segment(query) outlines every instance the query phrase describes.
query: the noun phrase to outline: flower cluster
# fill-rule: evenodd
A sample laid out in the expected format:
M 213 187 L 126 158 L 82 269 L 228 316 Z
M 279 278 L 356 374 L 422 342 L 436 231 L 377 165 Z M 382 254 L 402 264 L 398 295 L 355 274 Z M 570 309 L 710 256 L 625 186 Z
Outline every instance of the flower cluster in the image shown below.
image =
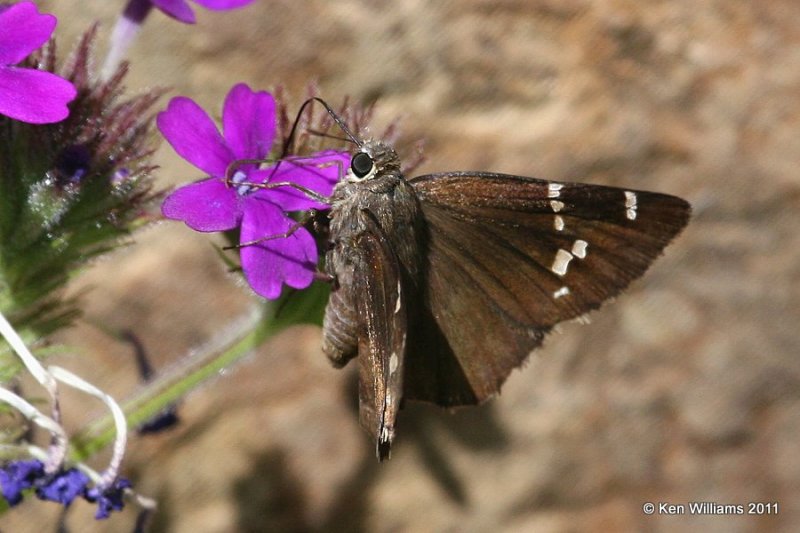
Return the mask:
M 89 487 L 89 477 L 83 472 L 74 468 L 59 471 L 53 474 L 46 474 L 44 465 L 40 460 L 15 460 L 0 467 L 0 491 L 10 506 L 15 506 L 22 501 L 24 491 L 33 489 L 37 497 L 42 500 L 55 502 L 68 507 L 77 497 L 82 497 L 91 503 L 96 503 L 98 508 L 94 518 L 103 519 L 110 517 L 111 511 L 120 511 L 124 504 L 122 499 L 125 489 L 131 488 L 131 484 L 126 478 L 118 478 L 106 487 L 99 486 Z
M 256 293 L 270 300 L 281 296 L 284 287 L 307 289 L 315 279 L 319 252 L 309 224 L 316 211 L 327 209 L 333 189 L 350 164 L 349 151 L 323 148 L 335 121 L 326 113 L 315 123 L 312 110 L 299 116 L 291 129 L 280 87 L 273 93 L 255 90 L 242 82 L 232 87 L 223 104 L 221 129 L 195 102 L 185 97 L 173 98 L 157 117 L 152 108 L 164 91 L 153 90 L 127 98 L 122 83 L 128 68 L 121 60 L 146 17 L 155 8 L 182 23 L 195 23 L 195 14 L 188 0 L 129 0 L 115 28 L 101 77 L 89 68 L 96 28 L 88 30 L 67 63 L 58 68 L 52 35 L 58 21 L 28 0 L 11 5 L 0 2 L 0 334 L 0 380 L 4 384 L 24 369 L 48 392 L 50 416 L 26 400 L 14 386 L 0 386 L 0 401 L 50 433 L 52 440 L 46 451 L 22 440 L 3 446 L 31 458 L 0 463 L 0 492 L 11 508 L 19 504 L 27 493 L 66 506 L 80 498 L 97 505 L 97 520 L 123 508 L 123 497 L 137 502 L 144 515 L 155 507 L 154 502 L 132 490 L 131 483 L 120 474 L 130 424 L 141 434 L 154 433 L 178 423 L 177 406 L 184 387 L 165 388 L 168 380 L 156 385 L 126 414 L 111 396 L 64 368 L 42 365 L 26 346 L 71 323 L 80 311 L 77 300 L 64 298 L 66 283 L 92 259 L 117 247 L 133 230 L 158 217 L 148 210 L 163 194 L 152 191 L 154 124 L 178 154 L 207 176 L 171 192 L 161 204 L 162 215 L 202 232 L 222 232 L 239 251 L 242 274 Z M 112 416 L 71 436 L 61 424 L 59 386 L 73 387 L 105 403 Z M 292 315 L 292 305 L 263 307 L 286 309 L 282 325 L 321 316 L 328 285 L 319 283 L 293 301 L 299 311 Z M 344 104 L 339 118 L 358 132 L 372 112 Z M 113 440 L 109 466 L 97 473 L 83 461 Z M 227 10 L 245 6 L 254 0 L 192 0 L 207 9 Z M 223 352 L 196 370 L 198 376 L 212 375 L 206 369 L 235 360 Z M 264 340 L 271 330 L 257 325 L 241 345 L 254 345 Z M 234 343 L 224 349 L 238 353 Z
M 68 82 L 52 74 L 56 67 L 53 48 L 48 46 L 25 61 L 23 65 L 37 65 L 44 70 L 24 69 L 36 74 L 46 74 L 45 80 L 61 80 L 72 88 L 74 98 L 69 105 L 69 116 L 55 124 L 33 124 L 0 115 L 0 286 L 0 308 L 28 338 L 39 338 L 72 322 L 79 314 L 78 301 L 64 299 L 61 289 L 70 278 L 91 259 L 116 247 L 125 236 L 152 216 L 146 212 L 157 196 L 152 193 L 152 165 L 148 158 L 153 149 L 151 108 L 161 93 L 154 91 L 126 99 L 122 97 L 125 70 L 121 69 L 108 81 L 96 81 L 89 67 L 94 32 L 88 32 L 62 72 Z M 40 17 L 27 2 L 13 5 L 0 14 L 1 25 L 9 14 L 21 10 L 33 16 L 27 23 L 34 26 Z M 26 97 L 7 93 L 5 110 L 19 111 Z M 27 116 L 42 123 L 54 107 L 48 104 L 34 110 L 45 115 Z M 6 70 L 0 67 L 0 88 Z M 50 92 L 53 86 L 43 85 L 41 91 Z M 0 41 L 7 34 L 0 25 Z M 30 86 L 23 92 L 34 93 Z
M 178 154 L 211 177 L 179 188 L 164 200 L 161 211 L 168 218 L 184 221 L 190 228 L 203 232 L 216 232 L 238 229 L 241 249 L 241 264 L 247 281 L 256 293 L 270 299 L 279 297 L 283 283 L 297 289 L 307 288 L 313 281 L 318 255 L 315 239 L 298 221 L 288 216 L 288 212 L 327 208 L 320 198 L 330 196 L 334 186 L 349 164 L 349 153 L 329 150 L 302 157 L 286 157 L 263 169 L 255 162 L 264 160 L 271 153 L 276 136 L 276 103 L 272 93 L 252 91 L 246 84 L 238 84 L 231 89 L 224 103 L 222 119 L 223 133 L 219 132 L 210 117 L 193 101 L 184 97 L 173 98 L 168 107 L 157 119 L 159 129 Z
M 108 80 L 98 81 L 89 68 L 94 30 L 88 31 L 61 72 L 56 74 L 55 45 L 49 40 L 58 22 L 53 15 L 40 13 L 34 2 L 26 1 L 0 5 L 0 334 L 0 378 L 4 384 L 24 368 L 48 391 L 52 416 L 45 415 L 11 388 L 0 387 L 0 401 L 51 433 L 53 440 L 47 451 L 23 442 L 3 442 L 4 449 L 33 454 L 34 459 L 11 461 L 0 466 L 0 491 L 10 507 L 18 504 L 27 490 L 40 499 L 67 505 L 81 497 L 97 506 L 96 519 L 123 508 L 122 493 L 130 493 L 142 508 L 152 508 L 151 501 L 132 492 L 130 482 L 118 474 L 125 449 L 127 428 L 123 411 L 110 396 L 67 370 L 54 367 L 44 368 L 28 349 L 20 334 L 32 342 L 69 323 L 79 312 L 75 299 L 64 299 L 61 289 L 90 259 L 119 245 L 119 240 L 148 218 L 144 207 L 158 196 L 150 193 L 153 114 L 148 111 L 161 94 L 155 91 L 123 100 L 125 67 L 117 68 Z M 115 429 L 114 448 L 109 466 L 101 475 L 73 456 L 69 461 L 78 467 L 65 467 L 70 441 L 60 421 L 58 382 L 78 389 L 103 401 L 112 411 Z M 23 365 L 12 359 L 15 351 Z

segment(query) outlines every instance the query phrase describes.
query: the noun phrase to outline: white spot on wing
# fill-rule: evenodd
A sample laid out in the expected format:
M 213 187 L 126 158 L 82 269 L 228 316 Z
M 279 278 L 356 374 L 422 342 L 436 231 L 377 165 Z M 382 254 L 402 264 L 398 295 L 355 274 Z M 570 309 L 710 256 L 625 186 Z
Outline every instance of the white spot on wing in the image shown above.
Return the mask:
M 394 312 L 395 314 L 399 313 L 399 312 L 401 308 L 401 288 L 400 281 L 398 278 L 397 287 L 397 297 L 396 304 Z
M 571 253 L 576 257 L 580 259 L 584 259 L 586 257 L 586 253 L 588 244 L 586 241 L 578 239 L 574 242 Z
M 635 192 L 629 191 L 624 191 L 625 198 L 626 216 L 630 220 L 635 220 L 637 215 L 637 196 Z
M 554 220 L 554 227 L 556 231 L 563 231 L 563 230 L 565 226 L 563 218 L 559 215 L 555 215 Z
M 553 183 L 549 183 L 548 186 L 548 198 L 558 198 L 560 195 L 560 191 L 563 187 L 563 184 Z
M 553 212 L 557 213 L 561 211 L 565 206 L 566 205 L 562 202 L 557 200 L 551 200 L 550 202 L 551 208 Z
M 562 287 L 553 293 L 553 297 L 556 299 L 566 296 L 571 293 L 568 287 L 564 286 L 562 286 Z
M 567 272 L 569 262 L 572 260 L 573 256 L 568 252 L 562 249 L 559 249 L 556 254 L 551 270 L 555 273 L 560 276 L 564 276 Z
M 394 373 L 397 369 L 399 365 L 399 360 L 397 354 L 393 352 L 390 357 L 389 364 L 389 371 L 390 375 Z

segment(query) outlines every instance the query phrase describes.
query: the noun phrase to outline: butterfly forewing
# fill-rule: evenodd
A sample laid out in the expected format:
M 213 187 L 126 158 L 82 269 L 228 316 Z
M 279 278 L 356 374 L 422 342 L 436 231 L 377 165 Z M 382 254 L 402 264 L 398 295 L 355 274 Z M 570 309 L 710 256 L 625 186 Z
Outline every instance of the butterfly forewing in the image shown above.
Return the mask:
M 500 174 L 460 172 L 422 176 L 411 180 L 427 224 L 428 251 L 425 266 L 425 301 L 430 317 L 421 317 L 419 331 L 409 352 L 406 397 L 450 405 L 477 403 L 496 393 L 512 369 L 520 365 L 554 324 L 586 313 L 622 291 L 632 280 L 642 275 L 667 244 L 687 223 L 691 209 L 685 201 L 669 195 L 601 186 L 553 182 Z
M 355 259 L 354 282 L 358 313 L 362 320 L 363 330 L 358 337 L 360 423 L 365 429 L 375 436 L 379 460 L 388 457 L 394 432 L 396 418 L 402 396 L 402 389 L 407 325 L 406 308 L 403 304 L 400 267 L 397 258 L 379 224 L 365 211 L 360 214 L 367 230 L 358 236 L 354 249 L 359 256 Z

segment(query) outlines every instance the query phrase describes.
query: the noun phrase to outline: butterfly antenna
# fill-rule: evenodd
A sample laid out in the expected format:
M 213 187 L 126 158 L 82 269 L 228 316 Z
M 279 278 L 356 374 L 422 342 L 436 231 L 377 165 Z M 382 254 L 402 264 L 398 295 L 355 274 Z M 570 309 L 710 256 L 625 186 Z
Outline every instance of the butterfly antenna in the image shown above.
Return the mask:
M 348 140 L 360 147 L 362 143 L 350 130 L 340 116 L 322 99 L 318 97 L 310 97 L 301 105 L 289 134 L 284 144 L 282 152 L 281 159 L 288 153 L 289 148 L 293 142 L 301 117 L 307 106 L 316 101 L 321 104 L 339 127 L 347 136 Z
M 315 135 L 321 137 L 347 142 L 353 142 L 350 138 L 332 134 L 322 131 L 312 129 L 308 129 L 308 134 Z

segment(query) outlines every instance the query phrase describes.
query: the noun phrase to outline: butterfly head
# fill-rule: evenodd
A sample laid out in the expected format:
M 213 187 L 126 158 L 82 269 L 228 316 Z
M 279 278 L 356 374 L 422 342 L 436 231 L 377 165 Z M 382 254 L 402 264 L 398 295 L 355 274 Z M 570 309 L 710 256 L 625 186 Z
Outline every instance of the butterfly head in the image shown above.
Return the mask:
M 358 152 L 356 152 L 352 158 L 350 168 L 347 175 L 348 181 L 357 182 L 369 180 L 379 175 L 384 175 L 387 173 L 400 173 L 400 162 L 397 154 L 393 148 L 382 142 L 373 140 L 367 140 L 362 143 Z

